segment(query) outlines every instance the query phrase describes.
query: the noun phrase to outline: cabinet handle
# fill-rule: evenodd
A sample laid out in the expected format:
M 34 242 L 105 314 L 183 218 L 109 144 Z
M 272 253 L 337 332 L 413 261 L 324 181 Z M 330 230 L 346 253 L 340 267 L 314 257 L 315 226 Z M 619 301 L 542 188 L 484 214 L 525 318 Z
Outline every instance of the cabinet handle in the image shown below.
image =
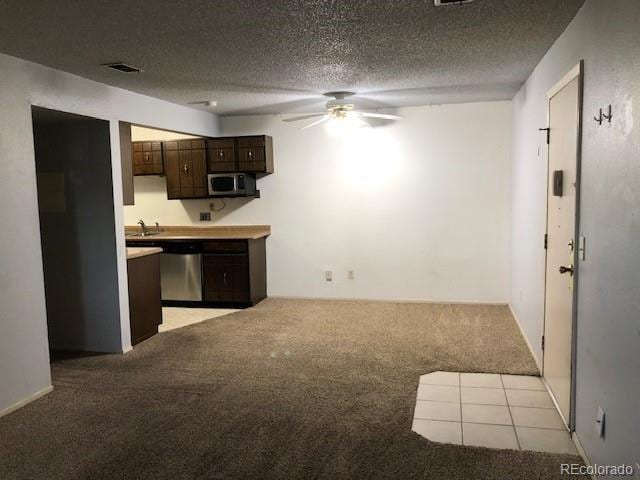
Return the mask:
M 220 157 L 224 157 L 224 152 L 222 151 L 220 151 L 219 155 Z
M 187 174 L 189 173 L 189 169 L 187 164 L 185 163 L 183 166 L 183 171 L 186 175 Z
M 223 274 L 223 282 L 225 286 L 227 283 L 227 276 L 226 272 L 224 273 Z
M 253 157 L 252 156 L 252 152 L 250 149 L 248 153 L 249 158 Z

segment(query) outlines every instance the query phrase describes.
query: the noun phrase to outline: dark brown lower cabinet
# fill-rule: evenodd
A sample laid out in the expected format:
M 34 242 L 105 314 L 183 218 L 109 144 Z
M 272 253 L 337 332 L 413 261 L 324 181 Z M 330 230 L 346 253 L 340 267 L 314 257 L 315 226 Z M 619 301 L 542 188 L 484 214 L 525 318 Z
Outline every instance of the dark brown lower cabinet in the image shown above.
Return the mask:
M 158 254 L 144 256 L 127 260 L 128 270 L 129 298 L 131 337 L 132 346 L 158 333 L 158 327 L 162 322 L 161 286 L 160 279 L 160 258 Z
M 225 254 L 221 255 L 207 254 L 203 257 L 204 279 L 204 297 L 205 301 L 216 302 L 250 302 L 250 296 L 248 266 L 248 259 L 246 255 L 240 254 Z
M 265 238 L 260 239 L 238 240 L 219 240 L 204 242 L 203 247 L 203 285 L 204 301 L 212 303 L 254 305 L 266 297 L 266 261 Z

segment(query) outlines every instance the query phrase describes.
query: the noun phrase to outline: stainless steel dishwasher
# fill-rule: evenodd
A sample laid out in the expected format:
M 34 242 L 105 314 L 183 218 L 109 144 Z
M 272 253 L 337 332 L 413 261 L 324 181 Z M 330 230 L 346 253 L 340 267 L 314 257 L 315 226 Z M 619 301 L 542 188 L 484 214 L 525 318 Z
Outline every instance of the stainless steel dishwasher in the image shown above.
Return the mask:
M 161 297 L 163 301 L 202 301 L 202 262 L 201 245 L 198 243 L 174 241 L 176 242 L 162 242 L 163 252 L 160 256 L 161 278 Z

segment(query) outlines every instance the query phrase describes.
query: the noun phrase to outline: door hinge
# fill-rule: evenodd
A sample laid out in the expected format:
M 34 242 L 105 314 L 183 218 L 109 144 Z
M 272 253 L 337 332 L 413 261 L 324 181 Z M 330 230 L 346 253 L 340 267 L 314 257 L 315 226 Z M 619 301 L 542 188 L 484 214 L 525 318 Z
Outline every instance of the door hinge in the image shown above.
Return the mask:
M 550 142 L 550 128 L 548 127 L 546 128 L 539 128 L 539 131 L 546 131 L 546 143 L 549 144 Z
M 544 236 L 544 249 L 547 250 L 548 246 L 548 234 L 545 233 Z
M 541 339 L 541 350 L 543 350 L 544 352 L 545 346 L 545 336 L 543 335 Z

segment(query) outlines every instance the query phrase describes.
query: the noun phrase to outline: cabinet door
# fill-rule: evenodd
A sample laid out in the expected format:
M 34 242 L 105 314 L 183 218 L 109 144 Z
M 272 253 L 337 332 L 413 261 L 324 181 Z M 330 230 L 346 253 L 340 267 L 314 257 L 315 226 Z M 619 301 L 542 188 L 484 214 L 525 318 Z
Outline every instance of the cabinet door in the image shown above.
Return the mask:
M 265 162 L 264 147 L 238 147 L 239 157 L 239 171 L 244 172 L 261 172 L 265 170 Z
M 152 142 L 152 149 L 149 153 L 149 162 L 151 169 L 152 174 L 160 175 L 164 175 L 164 166 L 163 157 L 162 142 Z
M 236 171 L 235 146 L 234 138 L 224 138 L 222 139 L 208 139 L 206 143 L 207 149 L 207 171 L 210 173 L 219 173 L 232 172 Z
M 248 259 L 247 255 L 238 254 L 234 255 L 217 255 L 205 254 L 203 260 L 204 300 L 210 302 L 233 303 L 244 303 L 250 301 Z
M 273 173 L 272 144 L 271 137 L 267 136 L 251 136 L 249 137 L 239 137 L 237 141 L 238 143 L 238 171 L 242 172 L 265 173 Z
M 132 346 L 158 332 L 158 327 L 162 322 L 160 267 L 159 255 L 152 255 L 128 260 L 127 264 L 129 293 L 130 325 Z
M 152 142 L 132 142 L 134 166 L 134 175 L 160 175 L 164 174 L 162 143 L 158 141 Z
M 144 171 L 143 149 L 142 142 L 132 142 L 133 160 L 133 175 L 141 175 Z
M 193 169 L 192 154 L 191 150 L 179 150 L 178 153 L 180 173 L 180 196 L 183 198 L 190 198 L 194 197 L 194 180 Z
M 206 197 L 207 195 L 206 158 L 204 140 L 185 140 L 183 141 L 175 141 L 165 142 L 165 165 L 167 180 L 167 191 L 169 199 L 180 199 Z
M 177 142 L 173 141 L 171 142 L 165 142 L 165 170 L 167 185 L 167 195 L 169 199 L 177 199 L 181 198 L 181 186 L 180 179 L 181 175 L 179 153 Z
M 200 148 L 196 148 L 192 150 L 192 158 L 193 196 L 197 198 L 206 197 L 208 194 L 207 181 L 206 152 L 204 148 L 204 142 L 203 142 Z M 200 147 L 198 143 L 196 146 Z

